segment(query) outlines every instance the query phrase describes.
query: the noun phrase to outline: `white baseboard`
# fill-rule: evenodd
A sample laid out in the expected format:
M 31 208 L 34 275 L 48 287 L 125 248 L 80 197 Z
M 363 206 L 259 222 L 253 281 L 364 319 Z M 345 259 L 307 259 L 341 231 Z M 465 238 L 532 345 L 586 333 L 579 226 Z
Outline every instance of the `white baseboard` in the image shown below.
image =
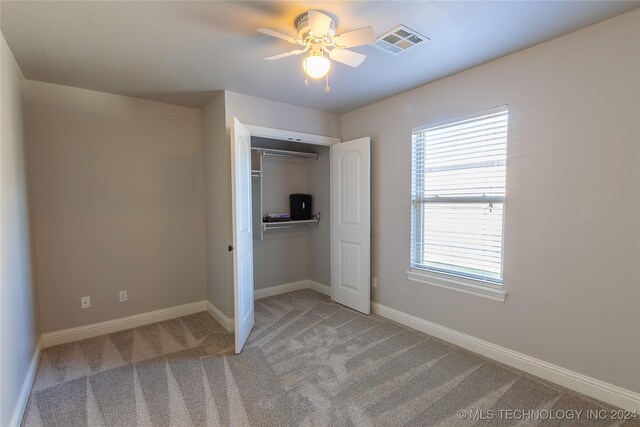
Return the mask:
M 307 280 L 308 284 L 308 288 L 309 288 L 325 295 L 331 296 L 331 287 L 327 285 L 317 282 L 311 280 Z
M 35 349 L 26 375 L 11 418 L 9 426 L 16 427 L 20 426 L 25 412 L 33 384 L 41 356 L 43 347 L 43 340 L 41 336 L 38 341 Z
M 372 309 L 374 313 L 412 328 L 454 344 L 484 356 L 586 395 L 627 410 L 640 412 L 640 394 L 564 368 L 471 336 L 425 320 L 377 303 L 372 302 Z
M 215 319 L 229 332 L 234 332 L 234 319 L 228 317 L 218 308 L 210 302 L 207 302 L 207 310 L 210 315 Z
M 42 335 L 44 347 L 48 347 L 102 335 L 120 331 L 196 313 L 207 310 L 207 300 L 191 303 L 130 316 L 58 331 L 46 333 Z
M 273 286 L 267 288 L 259 289 L 254 289 L 254 299 L 259 299 L 290 292 L 309 288 L 308 280 L 302 280 L 300 281 L 294 282 Z
M 207 300 L 197 302 L 111 320 L 43 334 L 42 339 L 44 348 L 133 328 L 204 311 L 208 311 L 227 331 L 233 331 L 234 324 L 233 319 L 228 317 L 220 310 Z M 330 296 L 330 288 L 322 284 L 308 280 L 299 281 L 257 290 L 254 293 L 254 298 L 258 299 L 298 290 L 310 288 Z
M 331 295 L 331 287 L 309 279 L 299 281 L 283 284 L 255 290 L 254 293 L 254 299 L 259 299 L 304 289 L 311 289 L 326 295 Z
M 454 330 L 383 305 L 372 301 L 372 309 L 374 313 L 500 362 L 623 409 L 640 411 L 640 393 L 635 392 L 535 358 Z M 79 327 L 43 334 L 37 345 L 12 418 L 12 425 L 17 425 L 21 422 L 43 348 L 128 329 L 192 314 L 206 310 L 228 331 L 233 331 L 234 319 L 228 317 L 208 300 L 192 303 Z M 256 290 L 255 299 L 263 298 L 302 289 L 311 289 L 327 295 L 331 294 L 331 287 L 310 280 L 305 280 Z

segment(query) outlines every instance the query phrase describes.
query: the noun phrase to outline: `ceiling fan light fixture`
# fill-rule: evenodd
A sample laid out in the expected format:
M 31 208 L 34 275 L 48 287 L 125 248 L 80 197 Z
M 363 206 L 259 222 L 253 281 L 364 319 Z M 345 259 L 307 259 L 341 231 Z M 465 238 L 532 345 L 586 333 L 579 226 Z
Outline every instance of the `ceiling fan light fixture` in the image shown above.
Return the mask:
M 307 57 L 303 60 L 303 67 L 305 74 L 309 77 L 314 79 L 318 79 L 323 77 L 327 75 L 331 67 L 331 61 L 327 58 L 320 54 L 312 54 Z
M 295 45 L 302 46 L 302 48 L 264 58 L 270 61 L 307 53 L 309 54 L 302 62 L 302 66 L 306 75 L 305 82 L 308 86 L 308 78 L 320 79 L 328 75 L 333 61 L 347 65 L 354 68 L 360 65 L 367 56 L 349 49 L 349 48 L 371 44 L 376 40 L 373 28 L 369 26 L 360 28 L 336 35 L 334 18 L 320 11 L 311 9 L 297 17 L 295 23 L 297 34 L 297 38 L 266 28 L 259 28 L 257 32 L 284 40 Z M 329 93 L 328 76 L 325 91 Z

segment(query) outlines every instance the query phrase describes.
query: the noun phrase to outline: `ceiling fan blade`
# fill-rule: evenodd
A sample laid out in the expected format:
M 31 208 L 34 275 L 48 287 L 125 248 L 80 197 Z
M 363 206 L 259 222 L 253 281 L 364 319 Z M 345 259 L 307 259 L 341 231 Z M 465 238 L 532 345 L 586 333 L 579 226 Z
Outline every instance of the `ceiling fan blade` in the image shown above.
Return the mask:
M 333 38 L 334 43 L 338 46 L 344 48 L 354 47 L 364 45 L 372 44 L 375 40 L 375 34 L 373 28 L 370 26 L 368 26 L 344 33 Z
M 335 49 L 329 52 L 330 58 L 338 62 L 348 65 L 352 67 L 357 67 L 366 59 L 366 55 L 361 54 L 356 52 L 345 49 Z
M 312 34 L 317 37 L 322 37 L 326 36 L 330 28 L 332 21 L 331 17 L 319 11 L 315 10 L 308 10 L 308 18 L 309 28 Z
M 283 58 L 290 56 L 297 55 L 305 52 L 308 49 L 300 49 L 298 50 L 294 50 L 284 53 L 264 58 L 266 60 L 275 60 Z
M 293 37 L 283 34 L 273 30 L 265 28 L 259 28 L 258 31 L 259 32 L 263 34 L 282 39 L 294 44 L 301 44 L 301 42 L 297 39 Z

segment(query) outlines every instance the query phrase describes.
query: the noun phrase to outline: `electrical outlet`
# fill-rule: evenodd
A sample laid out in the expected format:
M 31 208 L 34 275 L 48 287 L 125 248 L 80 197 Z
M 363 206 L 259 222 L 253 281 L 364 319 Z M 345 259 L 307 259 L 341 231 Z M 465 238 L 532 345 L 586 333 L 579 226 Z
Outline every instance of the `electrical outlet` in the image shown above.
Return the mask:
M 126 302 L 128 298 L 126 289 L 121 291 L 119 291 L 119 302 Z
M 378 288 L 378 279 L 376 277 L 372 277 L 371 282 L 371 284 L 372 288 Z
M 90 296 L 84 296 L 86 297 L 81 297 L 81 308 L 83 309 L 87 309 L 91 307 L 90 298 Z

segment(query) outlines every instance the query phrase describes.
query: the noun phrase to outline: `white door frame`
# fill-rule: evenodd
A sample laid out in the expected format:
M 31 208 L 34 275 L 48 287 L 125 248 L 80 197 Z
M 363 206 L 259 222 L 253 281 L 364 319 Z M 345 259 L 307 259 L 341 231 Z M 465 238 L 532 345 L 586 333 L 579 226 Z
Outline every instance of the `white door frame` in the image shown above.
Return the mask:
M 341 142 L 342 139 L 318 135 L 285 130 L 253 125 L 249 125 L 245 124 L 245 126 L 249 131 L 252 136 L 278 140 L 317 145 L 330 146 Z

